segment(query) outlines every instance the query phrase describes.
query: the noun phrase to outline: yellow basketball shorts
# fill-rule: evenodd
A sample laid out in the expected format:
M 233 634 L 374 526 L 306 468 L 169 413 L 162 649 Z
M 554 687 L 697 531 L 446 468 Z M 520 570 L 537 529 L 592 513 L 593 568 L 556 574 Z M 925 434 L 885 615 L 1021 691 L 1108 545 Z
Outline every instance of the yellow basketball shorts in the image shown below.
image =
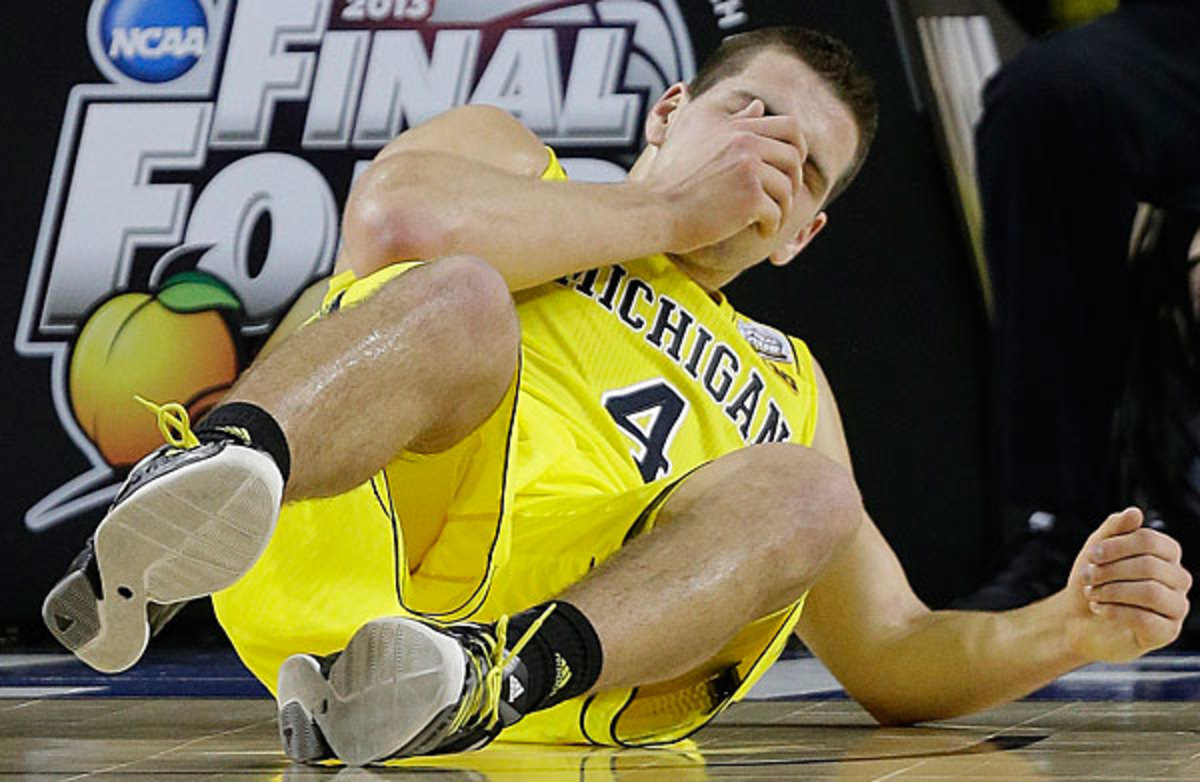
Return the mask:
M 674 477 L 605 495 L 582 491 L 527 503 L 509 480 L 521 415 L 545 414 L 536 408 L 521 412 L 519 370 L 502 403 L 476 431 L 450 450 L 434 455 L 401 453 L 374 478 L 335 497 L 290 502 L 282 508 L 276 530 L 264 554 L 244 578 L 213 597 L 216 615 L 244 663 L 273 693 L 280 664 L 292 653 L 326 654 L 342 649 L 359 626 L 382 616 L 411 615 L 443 623 L 466 620 L 488 622 L 556 597 L 633 539 L 654 529 L 659 509 L 681 481 Z M 639 746 L 669 743 L 685 738 L 746 692 L 778 656 L 799 616 L 803 601 L 749 624 L 714 658 L 698 670 L 670 682 L 580 697 L 527 717 L 502 735 L 504 740 Z M 361 280 L 348 273 L 333 278 L 317 319 L 335 319 L 337 311 L 359 304 L 386 283 L 421 264 L 396 264 Z M 433 541 L 417 553 L 406 541 L 406 529 L 414 537 Z M 303 328 L 291 339 L 303 339 Z

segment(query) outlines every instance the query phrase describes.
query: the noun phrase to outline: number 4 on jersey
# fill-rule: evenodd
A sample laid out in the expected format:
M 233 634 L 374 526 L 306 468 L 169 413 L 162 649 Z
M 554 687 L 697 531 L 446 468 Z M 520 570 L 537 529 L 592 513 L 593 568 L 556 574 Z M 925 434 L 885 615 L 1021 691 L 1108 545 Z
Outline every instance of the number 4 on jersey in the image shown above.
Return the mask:
M 667 452 L 687 408 L 687 403 L 683 396 L 661 378 L 605 393 L 602 397 L 603 404 L 621 430 L 635 442 L 636 446 L 630 453 L 644 481 L 649 482 L 669 474 L 671 469 Z

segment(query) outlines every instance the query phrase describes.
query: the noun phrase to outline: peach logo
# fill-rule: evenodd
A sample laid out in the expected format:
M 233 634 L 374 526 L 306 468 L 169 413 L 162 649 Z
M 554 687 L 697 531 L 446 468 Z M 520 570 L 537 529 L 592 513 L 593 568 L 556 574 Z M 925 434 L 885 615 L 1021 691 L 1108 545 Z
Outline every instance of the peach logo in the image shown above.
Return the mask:
M 87 320 L 75 344 L 69 367 L 69 392 L 72 408 L 80 427 L 110 466 L 130 465 L 163 442 L 154 417 L 134 399 L 137 394 L 157 402 L 178 401 L 186 407 L 193 421 L 207 411 L 231 385 L 238 372 L 237 349 L 222 312 L 240 312 L 241 302 L 228 286 L 208 274 L 189 270 L 167 278 L 155 295 L 139 292 L 122 293 L 104 302 Z

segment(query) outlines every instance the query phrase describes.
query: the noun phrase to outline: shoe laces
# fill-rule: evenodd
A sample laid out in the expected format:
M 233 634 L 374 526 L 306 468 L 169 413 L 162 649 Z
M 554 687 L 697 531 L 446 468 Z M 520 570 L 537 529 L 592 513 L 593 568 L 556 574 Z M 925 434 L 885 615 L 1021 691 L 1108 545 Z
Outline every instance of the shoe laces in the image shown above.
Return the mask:
M 507 667 L 532 638 L 555 608 L 555 604 L 551 604 L 530 626 L 512 648 L 506 651 L 507 632 L 509 619 L 507 615 L 501 616 L 495 625 L 494 638 L 485 633 L 480 634 L 490 647 L 485 656 L 470 654 L 468 656 L 480 681 L 480 686 L 476 687 L 467 695 L 462 708 L 451 723 L 449 734 L 454 734 L 474 718 L 478 723 L 486 719 L 485 727 L 489 730 L 494 728 L 500 717 L 500 703 L 505 671 Z
M 190 420 L 186 407 L 176 402 L 171 402 L 163 405 L 159 405 L 140 396 L 135 394 L 136 400 L 156 415 L 158 427 L 166 442 L 173 447 L 180 449 L 190 449 L 200 445 L 200 441 L 190 427 Z

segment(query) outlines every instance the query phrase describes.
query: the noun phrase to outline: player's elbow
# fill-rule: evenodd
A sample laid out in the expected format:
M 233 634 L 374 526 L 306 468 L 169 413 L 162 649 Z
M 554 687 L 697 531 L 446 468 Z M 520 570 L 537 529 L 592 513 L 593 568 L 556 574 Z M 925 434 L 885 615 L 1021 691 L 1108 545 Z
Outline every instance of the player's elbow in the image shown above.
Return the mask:
M 396 154 L 373 163 L 354 185 L 348 199 L 343 220 L 343 242 L 351 269 L 361 276 L 398 261 L 439 257 L 452 251 L 450 240 L 452 232 L 447 211 L 434 208 L 430 184 L 422 174 L 419 161 L 411 160 L 409 154 Z
M 889 684 L 880 683 L 878 687 L 867 688 L 875 691 L 865 691 L 860 687 L 848 691 L 858 704 L 883 727 L 902 727 L 924 722 L 951 718 L 978 711 L 982 706 L 952 695 L 925 692 L 915 693 L 907 690 L 892 679 Z

